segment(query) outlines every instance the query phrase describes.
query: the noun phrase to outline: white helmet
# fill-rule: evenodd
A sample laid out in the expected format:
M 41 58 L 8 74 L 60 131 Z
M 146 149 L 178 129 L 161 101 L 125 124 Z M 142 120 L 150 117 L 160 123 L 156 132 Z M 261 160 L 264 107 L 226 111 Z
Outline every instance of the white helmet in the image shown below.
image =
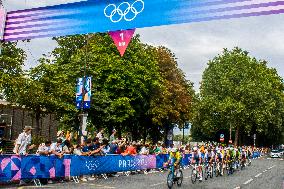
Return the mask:
M 172 148 L 171 151 L 172 152 L 174 153 L 177 152 L 177 148 Z
M 220 150 L 218 148 L 217 153 L 220 153 Z
M 194 146 L 193 151 L 197 151 L 197 147 L 195 147 Z

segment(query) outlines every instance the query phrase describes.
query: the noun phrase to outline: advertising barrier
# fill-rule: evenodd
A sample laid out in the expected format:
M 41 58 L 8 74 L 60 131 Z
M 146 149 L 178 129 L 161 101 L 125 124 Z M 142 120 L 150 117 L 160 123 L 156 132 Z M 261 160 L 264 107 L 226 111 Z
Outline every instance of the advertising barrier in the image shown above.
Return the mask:
M 34 179 L 47 178 L 64 177 L 85 175 L 96 174 L 100 174 L 131 171 L 161 168 L 168 159 L 170 155 L 164 154 L 160 155 L 148 155 L 124 156 L 118 155 L 96 156 L 88 156 L 66 155 L 61 158 L 59 158 L 53 155 L 49 156 L 27 155 L 29 156 L 4 155 L 0 155 L 0 182 L 13 181 L 23 179 Z M 180 165 L 185 166 L 190 165 L 191 158 L 191 154 L 184 154 Z M 259 152 L 255 152 L 252 158 L 256 158 L 260 156 Z
M 0 162 L 1 163 L 0 170 L 0 182 L 7 181 L 13 181 L 23 179 L 49 178 L 62 177 L 75 176 L 93 174 L 98 174 L 118 172 L 132 171 L 139 170 L 152 169 L 157 168 L 157 159 L 166 160 L 167 155 L 161 155 L 161 158 L 158 158 L 154 155 L 142 156 L 144 155 L 130 156 L 113 155 L 103 156 L 86 156 L 66 155 L 61 158 L 54 156 L 44 156 L 30 155 L 26 156 L 4 155 L 0 155 Z M 163 162 L 159 161 L 160 168 L 163 166 Z

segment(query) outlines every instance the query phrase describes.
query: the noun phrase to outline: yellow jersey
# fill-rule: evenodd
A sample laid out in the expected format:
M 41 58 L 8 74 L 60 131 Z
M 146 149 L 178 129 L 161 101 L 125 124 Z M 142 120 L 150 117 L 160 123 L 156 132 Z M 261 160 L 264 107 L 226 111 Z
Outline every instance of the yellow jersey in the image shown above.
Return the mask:
M 182 158 L 182 154 L 181 156 L 180 152 L 176 152 L 175 155 L 171 152 L 170 155 L 169 159 L 175 158 L 174 159 L 178 160 Z

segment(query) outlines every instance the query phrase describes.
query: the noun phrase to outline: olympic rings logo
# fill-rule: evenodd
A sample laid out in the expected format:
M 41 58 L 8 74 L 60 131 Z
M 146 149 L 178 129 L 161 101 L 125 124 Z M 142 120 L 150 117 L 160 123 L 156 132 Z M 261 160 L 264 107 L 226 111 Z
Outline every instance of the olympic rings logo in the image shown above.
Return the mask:
M 123 18 L 126 21 L 131 21 L 135 19 L 137 15 L 141 13 L 144 9 L 144 4 L 143 0 L 136 0 L 135 2 L 131 4 L 127 2 L 123 2 L 117 6 L 114 4 L 110 4 L 104 8 L 104 15 L 108 18 L 114 23 L 120 22 Z

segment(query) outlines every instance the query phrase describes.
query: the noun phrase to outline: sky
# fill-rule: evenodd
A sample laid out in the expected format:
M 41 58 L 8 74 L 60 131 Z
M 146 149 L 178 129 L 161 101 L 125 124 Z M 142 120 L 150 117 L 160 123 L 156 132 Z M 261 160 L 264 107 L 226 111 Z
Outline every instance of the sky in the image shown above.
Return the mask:
M 179 67 L 183 70 L 187 78 L 194 83 L 195 90 L 199 91 L 200 82 L 202 78 L 202 74 L 207 65 L 207 62 L 215 56 L 221 53 L 223 48 L 231 49 L 236 46 L 245 50 L 258 59 L 263 59 L 269 61 L 268 66 L 275 68 L 280 76 L 284 77 L 284 25 L 284 14 L 276 15 L 255 17 L 234 19 L 195 23 L 165 26 L 137 29 L 135 33 L 140 34 L 142 42 L 157 46 L 162 45 L 171 49 L 176 55 Z M 24 68 L 28 68 L 36 66 L 38 58 L 43 54 L 50 52 L 57 44 L 49 38 L 43 38 L 41 39 L 34 39 L 29 43 L 20 43 L 20 46 L 24 48 L 28 54 L 28 59 Z M 65 3 L 76 2 L 76 0 L 3 0 L 5 7 L 8 11 Z

